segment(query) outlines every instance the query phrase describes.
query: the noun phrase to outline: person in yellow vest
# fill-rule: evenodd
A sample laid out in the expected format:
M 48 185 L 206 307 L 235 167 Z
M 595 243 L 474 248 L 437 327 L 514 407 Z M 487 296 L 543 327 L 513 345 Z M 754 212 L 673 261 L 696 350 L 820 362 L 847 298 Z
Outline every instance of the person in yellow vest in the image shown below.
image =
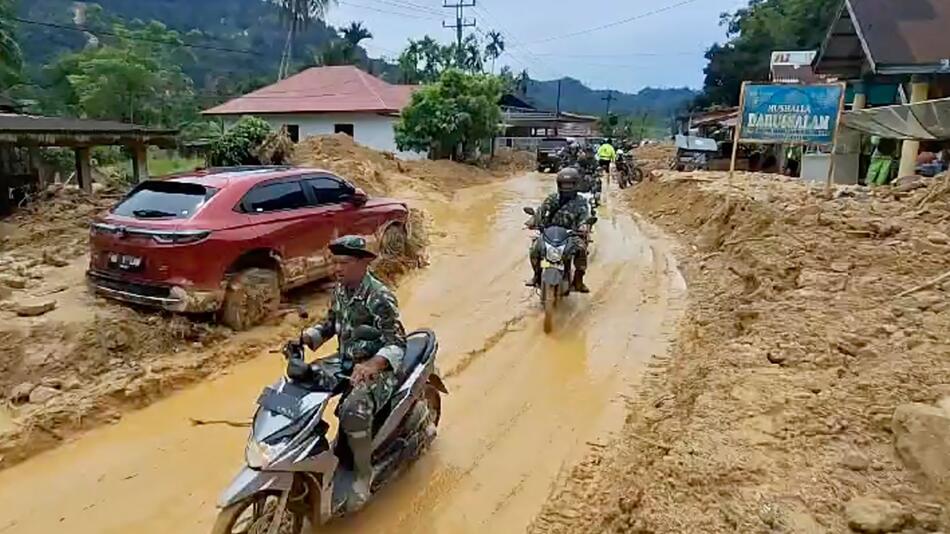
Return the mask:
M 604 171 L 604 172 L 609 174 L 610 166 L 616 159 L 616 152 L 609 139 L 602 144 L 600 146 L 597 151 L 597 157 L 599 165 Z

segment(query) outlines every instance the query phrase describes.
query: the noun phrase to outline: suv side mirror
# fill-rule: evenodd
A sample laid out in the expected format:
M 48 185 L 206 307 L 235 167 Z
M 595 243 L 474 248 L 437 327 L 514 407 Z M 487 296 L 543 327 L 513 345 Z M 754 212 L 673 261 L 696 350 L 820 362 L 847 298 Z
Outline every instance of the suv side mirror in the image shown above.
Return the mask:
M 368 196 L 365 191 L 360 188 L 356 188 L 350 196 L 350 202 L 357 206 L 362 206 L 366 204 L 368 200 Z

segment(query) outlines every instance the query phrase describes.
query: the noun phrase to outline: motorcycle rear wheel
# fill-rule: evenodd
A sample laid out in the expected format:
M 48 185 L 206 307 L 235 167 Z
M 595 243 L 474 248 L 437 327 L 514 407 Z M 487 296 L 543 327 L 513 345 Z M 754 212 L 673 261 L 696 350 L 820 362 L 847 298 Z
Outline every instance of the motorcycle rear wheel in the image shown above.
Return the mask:
M 220 510 L 212 530 L 212 534 L 266 534 L 280 498 L 280 493 L 259 493 Z M 284 513 L 278 534 L 303 534 L 304 517 L 288 508 Z
M 544 308 L 544 323 L 543 325 L 545 333 L 550 333 L 553 331 L 554 315 L 557 297 L 555 287 L 545 284 L 542 288 L 542 301 Z

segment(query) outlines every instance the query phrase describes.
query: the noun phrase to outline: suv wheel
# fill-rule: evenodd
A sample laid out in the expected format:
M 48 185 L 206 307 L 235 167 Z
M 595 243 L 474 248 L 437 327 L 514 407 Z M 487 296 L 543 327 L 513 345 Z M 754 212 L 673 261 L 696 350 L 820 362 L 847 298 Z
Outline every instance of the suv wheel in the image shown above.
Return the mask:
M 280 301 L 280 287 L 277 273 L 270 269 L 258 268 L 249 268 L 233 276 L 228 284 L 223 304 L 220 313 L 221 322 L 235 330 L 240 331 L 246 330 L 260 323 L 277 311 Z

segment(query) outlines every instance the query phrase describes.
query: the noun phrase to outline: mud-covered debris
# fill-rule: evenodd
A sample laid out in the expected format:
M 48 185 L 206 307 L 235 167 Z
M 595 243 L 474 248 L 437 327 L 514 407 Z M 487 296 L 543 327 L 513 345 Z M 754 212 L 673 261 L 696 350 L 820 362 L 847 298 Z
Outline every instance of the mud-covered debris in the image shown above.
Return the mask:
M 937 492 L 945 496 L 950 496 L 950 414 L 942 408 L 918 403 L 900 405 L 894 412 L 892 423 L 895 449 L 905 465 L 923 475 Z
M 9 396 L 9 400 L 14 403 L 22 403 L 28 401 L 31 393 L 36 386 L 36 384 L 28 382 L 24 382 L 14 387 L 11 391 Z
M 33 404 L 43 404 L 62 393 L 58 389 L 43 385 L 39 385 L 32 390 L 29 396 L 29 402 Z
M 927 238 L 931 243 L 945 245 L 950 243 L 950 235 L 943 232 L 933 231 L 928 234 Z
M 908 522 L 910 516 L 901 504 L 891 501 L 869 497 L 857 497 L 846 504 L 845 511 L 849 527 L 854 531 L 867 534 L 880 534 L 900 531 Z
M 848 469 L 855 471 L 866 471 L 870 466 L 870 461 L 867 455 L 857 450 L 850 450 L 842 456 L 841 464 Z
M 13 289 L 6 286 L 0 285 L 0 301 L 7 300 L 11 298 L 13 294 Z
M 15 307 L 16 314 L 22 317 L 36 317 L 47 313 L 55 309 L 57 304 L 56 300 L 40 298 L 41 299 L 31 299 L 18 302 Z
M 58 254 L 49 250 L 45 250 L 43 253 L 43 263 L 55 267 L 64 267 L 69 265 L 69 261 L 63 258 Z
M 0 284 L 10 288 L 17 289 L 22 289 L 26 288 L 28 281 L 26 277 L 11 275 L 0 276 Z

